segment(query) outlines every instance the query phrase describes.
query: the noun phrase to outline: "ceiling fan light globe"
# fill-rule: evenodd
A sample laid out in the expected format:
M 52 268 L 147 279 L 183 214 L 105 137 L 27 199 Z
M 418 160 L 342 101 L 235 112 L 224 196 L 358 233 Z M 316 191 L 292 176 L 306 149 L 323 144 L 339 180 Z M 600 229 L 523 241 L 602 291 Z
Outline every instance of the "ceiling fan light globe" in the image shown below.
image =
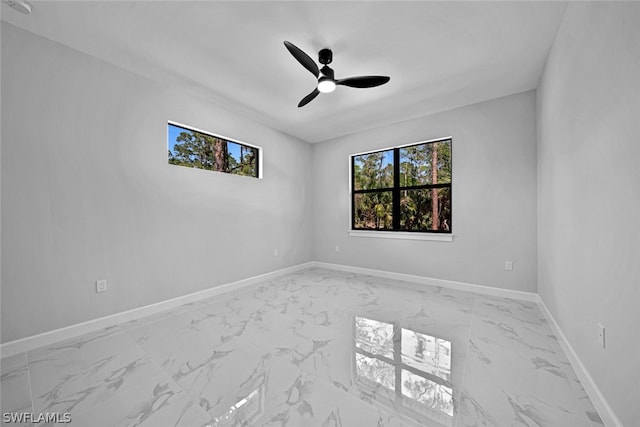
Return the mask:
M 335 82 L 331 79 L 324 77 L 320 79 L 317 87 L 320 92 L 325 93 L 333 92 L 335 90 L 336 86 Z

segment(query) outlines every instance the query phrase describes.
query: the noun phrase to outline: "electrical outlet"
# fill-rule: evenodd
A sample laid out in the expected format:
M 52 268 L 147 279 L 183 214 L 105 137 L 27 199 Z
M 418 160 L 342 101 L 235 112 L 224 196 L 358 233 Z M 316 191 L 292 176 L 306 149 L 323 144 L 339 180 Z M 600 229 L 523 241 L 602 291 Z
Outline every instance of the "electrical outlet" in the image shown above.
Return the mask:
M 340 246 L 336 245 L 335 247 L 335 251 L 338 252 L 340 252 Z
M 504 266 L 505 270 L 512 271 L 513 269 L 513 261 L 505 261 L 505 265 Z
M 600 323 L 598 323 L 598 333 L 599 343 L 604 350 L 606 342 L 605 339 L 605 327 Z
M 277 257 L 278 257 L 279 253 L 278 249 L 274 249 L 274 256 Z
M 107 280 L 99 280 L 97 281 L 96 282 L 96 291 L 97 293 L 106 292 L 107 290 Z

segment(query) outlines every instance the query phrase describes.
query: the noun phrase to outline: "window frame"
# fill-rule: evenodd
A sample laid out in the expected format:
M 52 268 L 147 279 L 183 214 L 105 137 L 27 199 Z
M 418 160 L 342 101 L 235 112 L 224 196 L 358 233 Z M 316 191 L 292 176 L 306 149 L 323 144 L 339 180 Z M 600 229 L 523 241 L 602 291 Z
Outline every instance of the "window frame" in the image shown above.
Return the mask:
M 379 237 L 418 240 L 430 240 L 451 241 L 453 234 L 453 155 L 450 159 L 451 169 L 451 178 L 448 184 L 425 184 L 414 186 L 400 186 L 400 150 L 408 147 L 443 142 L 449 142 L 451 154 L 453 152 L 453 140 L 451 136 L 439 138 L 379 149 L 351 154 L 349 158 L 350 216 L 349 235 L 363 237 Z M 449 230 L 406 230 L 400 229 L 400 192 L 404 190 L 419 190 L 448 187 L 451 206 L 451 215 Z M 363 155 L 383 152 L 393 150 L 393 187 L 357 190 L 355 188 L 355 157 Z M 377 229 L 355 228 L 355 202 L 356 194 L 392 192 L 392 208 L 393 216 L 392 229 Z
M 237 139 L 231 138 L 212 132 L 171 120 L 167 120 L 167 141 L 169 141 L 169 125 L 175 126 L 186 130 L 200 133 L 209 136 L 240 145 L 252 148 L 257 150 L 256 176 L 248 175 L 234 174 L 229 172 L 210 170 L 211 169 L 193 168 L 189 169 L 194 169 L 203 170 L 209 172 L 217 172 L 229 175 L 240 176 L 257 179 L 263 179 L 263 148 L 260 146 L 244 142 Z M 176 166 L 171 164 L 167 162 L 168 165 Z

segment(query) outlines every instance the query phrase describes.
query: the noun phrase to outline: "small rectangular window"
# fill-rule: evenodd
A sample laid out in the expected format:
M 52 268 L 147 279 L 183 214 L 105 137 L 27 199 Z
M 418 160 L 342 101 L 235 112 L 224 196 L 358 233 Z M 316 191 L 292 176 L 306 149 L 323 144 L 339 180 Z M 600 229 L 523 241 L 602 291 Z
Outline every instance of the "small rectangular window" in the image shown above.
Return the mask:
M 259 148 L 218 136 L 169 122 L 168 127 L 168 163 L 174 165 L 254 177 L 258 178 L 261 152 Z
M 352 230 L 364 230 L 445 233 L 451 233 L 452 220 L 451 211 L 451 138 L 441 140 L 425 142 L 351 156 L 352 204 Z

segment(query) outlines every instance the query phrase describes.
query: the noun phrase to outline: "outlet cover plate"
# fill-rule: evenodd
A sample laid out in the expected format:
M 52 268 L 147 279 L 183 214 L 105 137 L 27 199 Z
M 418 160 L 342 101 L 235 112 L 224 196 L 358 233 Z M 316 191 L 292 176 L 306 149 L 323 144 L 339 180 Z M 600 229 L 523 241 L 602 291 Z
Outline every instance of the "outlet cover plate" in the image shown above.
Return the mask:
M 107 290 L 107 280 L 99 280 L 97 281 L 96 282 L 96 291 L 97 293 L 106 292 Z

